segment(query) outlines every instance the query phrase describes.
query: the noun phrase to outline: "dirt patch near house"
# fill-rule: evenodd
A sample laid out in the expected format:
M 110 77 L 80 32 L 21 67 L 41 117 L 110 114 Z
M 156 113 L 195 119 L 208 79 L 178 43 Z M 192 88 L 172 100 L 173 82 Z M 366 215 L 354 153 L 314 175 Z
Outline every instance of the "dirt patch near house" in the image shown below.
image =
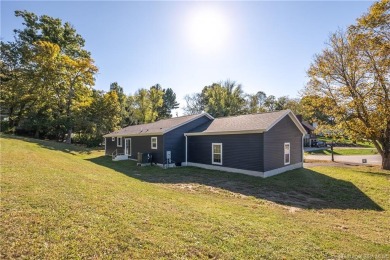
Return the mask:
M 240 185 L 237 189 L 237 185 L 233 187 L 238 191 L 233 191 L 229 190 L 228 185 L 232 190 L 234 183 L 227 182 L 220 186 L 226 187 L 223 188 L 195 183 L 160 184 L 158 184 L 172 189 L 179 190 L 191 193 L 212 193 L 219 196 L 241 198 L 246 199 L 252 197 L 259 198 L 286 209 L 290 212 L 294 213 L 305 208 L 310 208 L 322 205 L 326 205 L 326 201 L 311 196 L 310 192 L 288 191 L 275 191 L 271 189 L 262 187 L 254 187 L 250 185 L 246 186 Z

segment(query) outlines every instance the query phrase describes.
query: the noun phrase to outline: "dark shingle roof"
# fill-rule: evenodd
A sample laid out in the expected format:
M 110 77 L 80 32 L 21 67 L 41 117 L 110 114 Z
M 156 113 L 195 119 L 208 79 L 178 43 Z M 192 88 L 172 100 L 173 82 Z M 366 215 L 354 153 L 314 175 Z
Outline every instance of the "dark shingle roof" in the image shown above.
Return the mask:
M 297 127 L 302 131 L 305 131 L 298 121 L 295 117 L 290 110 L 282 110 L 282 111 L 263 113 L 244 115 L 235 116 L 219 118 L 214 119 L 213 121 L 195 129 L 187 134 L 190 135 L 220 133 L 230 133 L 243 132 L 263 132 L 267 131 L 284 117 L 290 114 L 295 119 Z
M 301 124 L 306 128 L 311 131 L 314 131 L 315 129 L 312 125 L 305 121 L 302 121 Z
M 161 120 L 151 123 L 138 125 L 134 125 L 126 127 L 108 134 L 104 135 L 104 137 L 126 136 L 139 135 L 154 135 L 152 134 L 158 135 L 163 134 L 171 130 L 203 116 L 208 116 L 211 120 L 212 118 L 208 113 L 203 113 L 201 114 L 193 115 L 177 117 Z

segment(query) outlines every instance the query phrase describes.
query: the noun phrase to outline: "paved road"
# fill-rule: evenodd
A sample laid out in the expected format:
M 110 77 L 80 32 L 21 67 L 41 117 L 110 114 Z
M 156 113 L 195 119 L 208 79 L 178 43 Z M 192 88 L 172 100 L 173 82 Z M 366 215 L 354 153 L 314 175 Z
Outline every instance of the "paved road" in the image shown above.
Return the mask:
M 362 163 L 362 159 L 367 159 L 367 164 L 376 165 L 381 165 L 382 161 L 381 156 L 379 155 L 334 155 L 335 162 L 352 163 Z M 312 160 L 327 161 L 331 161 L 331 155 L 304 155 L 305 160 L 306 159 Z

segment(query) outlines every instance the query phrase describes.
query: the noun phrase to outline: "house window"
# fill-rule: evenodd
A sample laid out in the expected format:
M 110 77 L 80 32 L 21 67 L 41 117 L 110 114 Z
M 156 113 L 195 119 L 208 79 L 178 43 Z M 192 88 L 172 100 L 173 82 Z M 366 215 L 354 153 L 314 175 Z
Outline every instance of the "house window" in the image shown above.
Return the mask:
M 157 137 L 151 137 L 151 149 L 157 149 Z
M 284 163 L 285 165 L 290 164 L 290 143 L 284 143 Z
M 115 141 L 115 137 L 112 137 L 112 141 Z
M 117 147 L 122 147 L 122 137 L 117 137 Z
M 222 143 L 212 143 L 212 164 L 222 165 Z

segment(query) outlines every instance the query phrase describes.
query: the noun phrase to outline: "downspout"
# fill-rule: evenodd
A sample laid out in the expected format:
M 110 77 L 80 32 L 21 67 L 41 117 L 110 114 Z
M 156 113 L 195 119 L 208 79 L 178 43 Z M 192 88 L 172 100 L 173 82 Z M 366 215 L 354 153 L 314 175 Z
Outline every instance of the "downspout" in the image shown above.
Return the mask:
M 305 134 L 303 134 L 302 137 L 302 165 L 304 161 L 304 138 Z
M 185 137 L 185 166 L 188 166 L 188 138 L 186 134 Z
M 105 155 L 107 155 L 107 139 L 108 138 L 104 137 L 105 151 Z

